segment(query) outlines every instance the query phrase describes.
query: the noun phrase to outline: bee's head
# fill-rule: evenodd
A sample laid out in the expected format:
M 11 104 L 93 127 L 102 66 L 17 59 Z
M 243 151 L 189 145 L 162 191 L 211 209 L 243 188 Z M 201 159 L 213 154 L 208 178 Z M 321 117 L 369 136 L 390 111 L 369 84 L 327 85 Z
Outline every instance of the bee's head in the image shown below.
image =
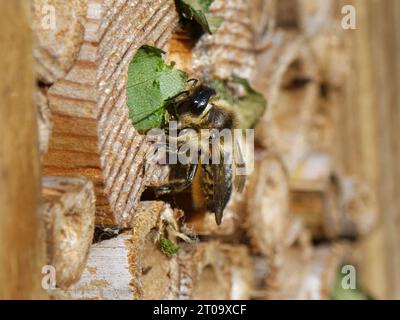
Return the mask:
M 194 89 L 190 95 L 177 104 L 175 111 L 177 116 L 180 117 L 184 116 L 201 117 L 203 113 L 207 113 L 209 102 L 212 96 L 216 94 L 215 90 L 209 87 L 201 85 Z

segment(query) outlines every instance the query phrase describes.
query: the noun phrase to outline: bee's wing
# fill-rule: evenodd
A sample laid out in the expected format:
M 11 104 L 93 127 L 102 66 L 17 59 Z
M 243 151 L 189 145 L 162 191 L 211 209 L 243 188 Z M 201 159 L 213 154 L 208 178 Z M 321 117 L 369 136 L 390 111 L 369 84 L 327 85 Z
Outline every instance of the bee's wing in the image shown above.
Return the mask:
M 212 164 L 211 167 L 213 178 L 213 199 L 212 204 L 214 213 L 216 217 L 216 221 L 218 225 L 221 223 L 223 211 L 225 208 L 230 198 L 232 191 L 232 164 L 224 164 L 221 160 L 221 164 Z
M 246 175 L 242 174 L 241 175 L 237 174 L 238 170 L 240 169 L 244 170 L 245 168 L 245 163 L 242 152 L 240 146 L 236 140 L 235 145 L 235 150 L 234 155 L 235 153 L 234 162 L 235 173 L 234 180 L 234 184 L 236 191 L 241 192 L 243 191 L 245 185 L 246 179 Z

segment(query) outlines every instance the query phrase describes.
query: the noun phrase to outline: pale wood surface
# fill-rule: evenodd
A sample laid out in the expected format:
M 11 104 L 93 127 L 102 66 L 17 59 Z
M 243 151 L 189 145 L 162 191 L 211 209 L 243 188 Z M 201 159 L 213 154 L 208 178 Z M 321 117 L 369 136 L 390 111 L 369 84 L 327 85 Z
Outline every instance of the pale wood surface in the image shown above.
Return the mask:
M 42 216 L 45 223 L 47 246 L 47 256 L 48 264 L 54 266 L 56 273 L 56 280 L 57 288 L 65 289 L 78 280 L 84 268 L 90 247 L 92 243 L 94 231 L 95 209 L 95 196 L 93 186 L 91 182 L 82 177 L 43 177 L 42 182 L 42 195 L 43 199 L 42 210 Z
M 0 299 L 22 299 L 45 298 L 45 292 L 41 286 L 42 276 L 41 269 L 45 262 L 45 241 L 44 234 L 41 228 L 39 207 L 40 195 L 39 149 L 37 135 L 36 111 L 33 105 L 32 96 L 33 92 L 32 45 L 29 16 L 29 2 L 22 0 L 0 2 L 0 11 L 2 15 L 0 22 L 0 50 L 2 54 L 0 65 L 3 75 L 0 81 L 0 142 L 0 276 Z
M 246 231 L 255 250 L 265 255 L 271 256 L 285 246 L 285 242 L 291 222 L 292 217 L 289 208 L 289 191 L 287 171 L 279 156 L 273 153 L 261 152 L 256 156 L 255 163 L 255 170 L 249 181 L 249 186 L 246 192 L 246 213 L 243 219 Z
M 301 217 L 315 238 L 324 238 L 333 239 L 340 234 L 341 222 L 340 191 L 339 178 L 335 164 L 330 154 L 315 152 L 308 155 L 298 166 L 294 171 L 290 178 L 290 209 L 292 213 Z
M 249 283 L 252 278 L 251 262 L 248 250 L 245 246 L 239 246 L 224 244 L 218 241 L 209 241 L 194 245 L 186 246 L 179 256 L 180 274 L 180 299 L 208 299 L 212 300 L 221 299 L 249 299 L 250 295 Z
M 75 299 L 171 299 L 176 298 L 179 292 L 179 276 L 177 256 L 167 257 L 160 249 L 158 242 L 161 235 L 163 219 L 169 216 L 175 222 L 175 211 L 168 205 L 161 202 L 141 202 L 137 211 L 138 217 L 135 221 L 131 230 L 127 230 L 115 237 L 95 243 L 90 250 L 86 266 L 79 281 L 68 289 L 68 293 Z
M 306 251 L 300 247 L 293 247 L 282 253 L 276 260 L 276 271 L 270 274 L 267 278 L 268 289 L 265 296 L 269 299 L 298 300 L 330 300 L 332 291 L 337 272 L 341 266 L 346 260 L 349 249 L 348 245 L 344 244 L 333 244 L 331 245 L 323 245 L 313 248 L 312 251 Z
M 71 0 L 67 1 L 61 0 L 32 0 L 32 28 L 34 32 L 34 48 L 33 53 L 35 60 L 34 68 L 37 76 L 44 83 L 50 84 L 63 77 L 69 71 L 78 55 L 80 47 L 82 43 L 84 34 L 84 25 L 86 17 L 87 4 L 88 0 Z
M 250 2 L 242 0 L 235 0 L 229 1 L 215 0 L 210 8 L 210 13 L 216 15 L 224 17 L 224 21 L 215 34 L 203 36 L 193 50 L 193 67 L 194 73 L 202 79 L 222 78 L 223 79 L 228 78 L 232 75 L 236 75 L 244 78 L 250 78 L 254 71 L 255 63 L 255 57 L 253 31 L 253 25 L 250 16 L 251 7 Z
M 37 108 L 38 114 L 38 121 L 37 119 L 38 127 L 38 136 L 41 159 L 43 159 L 43 157 L 46 153 L 48 149 L 48 145 L 50 138 L 52 130 L 52 119 L 51 114 L 49 108 L 47 96 L 47 89 L 41 88 L 36 87 L 34 91 L 34 102 Z
M 399 24 L 400 7 L 398 1 L 389 0 L 384 2 L 355 0 L 351 2 L 356 6 L 358 17 L 358 29 L 349 33 L 349 43 L 351 43 L 353 71 L 351 81 L 352 85 L 349 89 L 347 104 L 341 109 L 341 125 L 339 130 L 342 134 L 342 159 L 345 169 L 349 174 L 362 176 L 371 184 L 379 202 L 379 215 L 380 227 L 361 244 L 361 252 L 364 258 L 360 266 L 361 282 L 373 296 L 380 298 L 400 298 L 400 252 L 398 248 L 399 238 L 399 225 L 398 221 L 400 204 L 399 199 L 399 153 L 398 132 L 399 80 L 398 53 L 400 41 Z M 351 104 L 351 108 L 345 106 Z

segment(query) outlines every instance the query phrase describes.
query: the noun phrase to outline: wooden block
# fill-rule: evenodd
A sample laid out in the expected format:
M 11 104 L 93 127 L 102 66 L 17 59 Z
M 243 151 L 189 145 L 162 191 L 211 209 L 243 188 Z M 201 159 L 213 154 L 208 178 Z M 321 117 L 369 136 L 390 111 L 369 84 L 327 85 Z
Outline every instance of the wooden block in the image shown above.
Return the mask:
M 78 55 L 84 36 L 84 26 L 86 22 L 86 16 L 88 0 L 74 0 L 70 1 L 56 0 L 34 0 L 32 7 L 33 18 L 32 25 L 35 43 L 33 53 L 35 60 L 35 66 L 36 76 L 43 82 L 47 84 L 51 84 L 65 76 L 73 65 Z
M 368 185 L 358 178 L 344 176 L 336 167 L 335 163 L 331 156 L 325 153 L 315 152 L 308 157 L 295 171 L 290 179 L 290 210 L 295 214 L 301 217 L 308 228 L 310 228 L 314 237 L 319 239 L 326 238 L 331 239 L 341 237 L 346 237 L 355 238 L 369 233 L 376 225 L 378 217 L 378 213 L 376 196 Z
M 84 35 L 78 56 L 68 73 L 52 85 L 48 93 L 50 107 L 53 117 L 53 132 L 49 145 L 49 149 L 44 159 L 44 171 L 45 175 L 69 176 L 82 175 L 93 181 L 96 192 L 96 224 L 105 227 L 128 226 L 140 199 L 140 194 L 151 180 L 157 179 L 153 170 L 143 171 L 144 160 L 150 144 L 146 141 L 145 136 L 139 135 L 133 127 L 128 115 L 125 89 L 127 81 L 127 72 L 129 63 L 140 46 L 146 44 L 165 49 L 178 20 L 177 14 L 172 0 L 154 0 L 150 1 L 126 0 L 115 3 L 103 0 L 89 0 L 84 27 Z
M 304 251 L 300 248 L 293 247 L 284 252 L 276 259 L 275 263 L 276 271 L 267 277 L 267 289 L 265 298 L 269 299 L 298 300 L 326 300 L 331 298 L 337 273 L 342 263 L 346 262 L 346 258 L 349 248 L 347 244 L 341 243 L 318 246 L 312 250 L 311 254 L 304 254 Z
M 281 0 L 276 2 L 275 14 L 276 16 L 276 28 L 292 29 L 296 30 L 300 28 L 300 18 L 299 5 L 298 0 Z
M 290 178 L 290 209 L 293 214 L 301 216 L 305 224 L 312 232 L 314 238 L 333 238 L 339 235 L 341 227 L 341 220 L 342 214 L 340 204 L 340 183 L 333 159 L 328 154 L 316 152 L 311 154 L 299 165 Z
M 1 54 L 0 65 L 3 75 L 0 79 L 0 94 L 1 98 L 0 111 L 0 248 L 0 299 L 44 299 L 47 295 L 41 285 L 42 277 L 41 270 L 45 263 L 45 243 L 43 230 L 39 216 L 40 198 L 40 168 L 36 113 L 32 102 L 33 90 L 32 37 L 30 26 L 30 1 L 16 0 L 14 1 L 0 1 L 0 8 L 1 15 L 0 24 L 0 48 Z
M 341 180 L 341 203 L 343 216 L 342 221 L 341 235 L 353 238 L 368 235 L 377 225 L 379 217 L 379 213 L 377 200 L 377 196 L 369 185 L 360 179 L 348 177 L 343 177 Z
M 254 21 L 251 20 L 250 13 L 251 4 L 249 1 L 239 0 L 226 1 L 222 0 L 215 0 L 211 5 L 209 10 L 210 14 L 224 17 L 224 22 L 213 35 L 203 35 L 194 48 L 192 53 L 193 57 L 192 64 L 194 74 L 201 79 L 210 80 L 217 78 L 227 79 L 232 75 L 236 75 L 245 78 L 250 79 L 255 67 L 255 58 L 253 26 Z
M 339 14 L 339 11 L 336 12 L 335 4 L 338 1 L 334 0 L 298 0 L 298 9 L 300 24 L 304 33 L 308 35 L 314 35 L 319 34 L 328 29 L 333 27 L 335 20 L 335 14 Z
M 285 244 L 280 247 L 280 249 L 267 256 L 263 255 L 256 255 L 252 257 L 253 273 L 253 283 L 251 295 L 251 299 L 263 300 L 275 297 L 270 293 L 275 293 L 284 286 L 286 290 L 285 293 L 288 296 L 282 295 L 281 299 L 289 299 L 292 288 L 296 286 L 297 281 L 302 278 L 304 265 L 310 260 L 314 252 L 314 248 L 312 244 L 310 232 L 305 228 L 303 224 L 299 223 L 299 219 L 293 219 L 288 233 L 290 236 L 286 239 Z M 286 274 L 286 262 L 298 268 L 294 274 L 290 274 L 287 282 L 285 278 Z M 284 260 L 292 252 L 296 252 L 297 257 L 290 257 L 289 261 Z
M 65 289 L 78 280 L 85 266 L 89 250 L 92 243 L 94 231 L 95 209 L 95 198 L 93 186 L 91 182 L 82 177 L 44 177 L 42 180 L 42 194 L 43 198 L 42 215 L 45 225 L 47 245 L 47 256 L 48 264 L 54 266 L 56 273 L 56 284 L 57 288 Z
M 267 48 L 258 55 L 258 67 L 253 81 L 257 89 L 266 96 L 268 103 L 268 109 L 256 127 L 255 135 L 257 144 L 263 147 L 272 149 L 280 154 L 287 169 L 290 173 L 309 150 L 309 129 L 312 123 L 312 117 L 317 105 L 319 90 L 319 86 L 317 82 L 317 71 L 312 53 L 304 38 L 296 34 L 280 31 L 270 36 L 271 48 Z
M 245 222 L 246 230 L 254 249 L 258 252 L 266 255 L 270 255 L 284 245 L 291 221 L 291 217 L 289 209 L 288 179 L 286 170 L 278 156 L 267 152 L 262 152 L 256 156 L 255 171 L 250 178 L 248 188 L 246 191 L 246 214 L 244 218 Z
M 160 226 L 167 221 L 172 224 L 176 223 L 176 215 L 180 218 L 180 213 L 171 209 L 169 205 L 159 202 L 141 202 L 137 212 L 137 216 L 131 230 L 124 231 L 116 237 L 93 244 L 90 250 L 87 264 L 79 281 L 68 290 L 69 294 L 75 299 L 172 299 L 178 297 L 179 283 L 179 269 L 176 255 L 169 257 L 161 251 L 158 242 L 160 235 Z
M 239 246 L 224 244 L 215 241 L 211 241 L 187 246 L 185 250 L 181 253 L 179 259 L 180 269 L 180 299 L 192 299 L 196 300 L 203 299 L 208 299 L 212 300 L 219 299 L 249 299 L 250 293 L 250 280 L 252 279 L 251 262 L 247 248 L 244 246 Z

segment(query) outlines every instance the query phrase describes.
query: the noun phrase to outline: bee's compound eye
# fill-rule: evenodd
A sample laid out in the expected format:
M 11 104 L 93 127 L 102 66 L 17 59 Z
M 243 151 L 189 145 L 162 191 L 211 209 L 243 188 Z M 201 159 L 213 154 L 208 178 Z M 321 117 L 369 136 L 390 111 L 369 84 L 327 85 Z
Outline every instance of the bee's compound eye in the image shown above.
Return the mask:
M 177 115 L 191 114 L 196 116 L 200 116 L 206 108 L 210 99 L 215 93 L 213 89 L 205 86 L 197 87 L 189 97 L 180 102 L 176 109 Z
M 196 93 L 193 98 L 193 113 L 199 115 L 205 110 L 211 97 L 215 94 L 215 90 L 211 88 L 204 86 L 199 88 L 199 89 Z

